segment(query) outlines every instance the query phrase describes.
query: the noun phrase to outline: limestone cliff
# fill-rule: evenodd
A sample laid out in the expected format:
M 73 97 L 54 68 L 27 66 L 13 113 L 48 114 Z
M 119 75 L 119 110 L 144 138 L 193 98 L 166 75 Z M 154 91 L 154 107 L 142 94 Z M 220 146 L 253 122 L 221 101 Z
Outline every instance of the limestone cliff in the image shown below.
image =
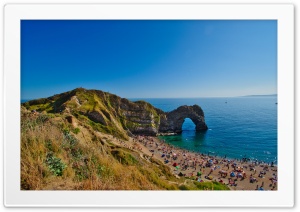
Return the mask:
M 166 115 L 161 120 L 161 122 L 159 128 L 159 132 L 165 133 L 166 132 L 171 132 L 178 133 L 182 132 L 182 125 L 184 121 L 185 118 L 189 118 L 192 120 L 196 127 L 196 131 L 207 130 L 207 126 L 205 122 L 204 115 L 204 113 L 200 106 L 197 105 L 189 106 L 184 105 L 179 107 L 171 112 L 165 113 Z
M 182 106 L 170 112 L 164 112 L 161 110 L 144 101 L 131 102 L 127 99 L 119 97 L 113 94 L 97 90 L 87 90 L 82 88 L 78 88 L 74 90 L 46 98 L 34 100 L 24 103 L 23 104 L 27 109 L 39 111 L 45 111 L 49 113 L 57 113 L 66 114 L 67 117 L 74 116 L 79 120 L 87 122 L 96 130 L 101 131 L 125 138 L 131 134 L 138 134 L 155 136 L 159 133 L 180 133 L 182 124 L 185 118 L 189 118 L 196 124 L 196 130 L 206 130 L 207 128 L 204 117 L 204 112 L 198 105 L 190 106 Z

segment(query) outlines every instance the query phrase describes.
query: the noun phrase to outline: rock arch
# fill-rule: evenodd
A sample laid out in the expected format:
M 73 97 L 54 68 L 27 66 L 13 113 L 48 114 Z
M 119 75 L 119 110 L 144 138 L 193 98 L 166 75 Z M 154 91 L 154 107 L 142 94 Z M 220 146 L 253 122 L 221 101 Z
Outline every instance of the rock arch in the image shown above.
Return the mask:
M 184 121 L 185 118 L 190 118 L 195 125 L 196 127 L 196 131 L 204 131 L 208 129 L 207 125 L 206 125 L 204 117 L 204 113 L 200 106 L 196 105 L 190 106 L 185 105 L 179 107 L 171 112 L 165 113 L 165 117 L 161 118 L 161 123 L 159 128 L 159 132 L 164 133 L 181 133 L 182 131 L 182 125 Z

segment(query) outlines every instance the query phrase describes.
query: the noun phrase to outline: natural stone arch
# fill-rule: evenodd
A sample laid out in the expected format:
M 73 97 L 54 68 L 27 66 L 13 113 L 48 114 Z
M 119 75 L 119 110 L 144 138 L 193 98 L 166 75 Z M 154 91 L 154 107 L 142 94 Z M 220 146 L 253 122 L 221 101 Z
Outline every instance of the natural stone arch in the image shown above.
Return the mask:
M 196 127 L 196 131 L 201 131 L 206 130 L 208 129 L 204 118 L 204 113 L 200 106 L 196 105 L 191 106 L 183 105 L 185 106 L 181 106 L 174 110 L 170 112 L 166 113 L 166 117 L 162 117 L 161 124 L 159 130 L 160 132 L 164 133 L 168 132 L 181 133 L 182 131 L 182 125 L 184 121 L 185 118 L 190 118 L 195 125 Z
M 182 131 L 188 130 L 188 131 L 192 130 L 194 131 L 196 130 L 196 126 L 193 121 L 189 118 L 184 118 L 183 122 L 181 127 Z

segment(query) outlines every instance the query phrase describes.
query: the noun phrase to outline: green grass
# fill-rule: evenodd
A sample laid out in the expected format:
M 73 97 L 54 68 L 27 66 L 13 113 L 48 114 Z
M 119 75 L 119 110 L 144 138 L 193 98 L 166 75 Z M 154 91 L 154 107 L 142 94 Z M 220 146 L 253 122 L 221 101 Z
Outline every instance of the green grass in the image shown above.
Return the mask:
M 121 131 L 116 128 L 116 127 L 108 125 L 106 126 L 99 123 L 97 123 L 91 120 L 89 120 L 88 123 L 94 130 L 105 133 L 113 135 L 116 137 L 123 139 L 128 139 L 128 137 L 125 131 Z
M 81 131 L 80 130 L 79 128 L 75 128 L 74 130 L 73 128 L 73 132 L 76 134 L 77 134 Z
M 119 149 L 115 150 L 112 150 L 111 153 L 117 161 L 118 161 L 122 164 L 127 165 L 134 165 L 138 163 L 138 160 L 131 154 L 123 150 Z
M 181 190 L 230 190 L 227 185 L 217 182 L 213 181 L 209 182 L 198 182 L 188 178 L 186 180 L 185 178 L 185 183 L 180 185 L 179 188 Z
M 30 110 L 35 110 L 39 112 L 44 111 L 48 112 L 53 110 L 53 108 L 52 103 L 48 103 L 50 102 L 44 104 L 40 104 L 32 105 L 25 107 Z

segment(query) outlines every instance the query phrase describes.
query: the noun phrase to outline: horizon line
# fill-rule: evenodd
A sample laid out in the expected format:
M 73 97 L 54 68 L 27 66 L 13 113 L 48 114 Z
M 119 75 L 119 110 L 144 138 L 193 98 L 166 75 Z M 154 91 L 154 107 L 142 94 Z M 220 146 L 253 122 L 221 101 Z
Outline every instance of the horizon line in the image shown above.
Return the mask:
M 122 97 L 120 96 L 118 97 L 129 99 L 188 99 L 205 98 L 231 98 L 248 97 L 255 97 L 272 96 L 276 96 L 279 94 L 252 94 L 254 95 L 250 95 L 232 96 L 217 96 L 193 97 Z M 26 98 L 22 99 L 21 97 L 21 101 L 29 101 L 37 99 L 46 98 L 52 97 L 50 95 L 49 97 L 45 97 L 31 98 Z M 108 93 L 119 96 L 117 94 L 112 94 L 114 93 L 106 92 Z

